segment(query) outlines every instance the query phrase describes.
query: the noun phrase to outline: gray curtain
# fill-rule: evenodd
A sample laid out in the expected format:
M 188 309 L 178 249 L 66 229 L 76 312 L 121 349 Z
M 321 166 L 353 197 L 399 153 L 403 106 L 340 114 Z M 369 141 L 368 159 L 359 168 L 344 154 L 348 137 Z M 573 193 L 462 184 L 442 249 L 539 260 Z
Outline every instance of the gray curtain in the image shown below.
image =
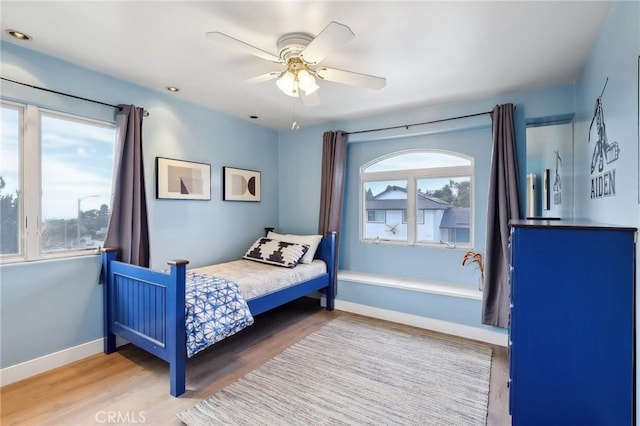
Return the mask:
M 509 264 L 510 260 L 509 249 L 509 220 L 520 218 L 520 192 L 513 112 L 514 108 L 512 104 L 497 105 L 492 112 L 493 149 L 489 188 L 489 194 L 487 218 L 485 260 L 485 285 L 483 293 L 482 323 L 490 325 L 507 328 L 509 323 L 510 286 L 509 279 Z
M 333 132 L 324 132 L 323 137 L 322 170 L 320 207 L 318 233 L 321 235 L 325 235 L 331 232 L 336 232 L 336 240 L 338 243 L 342 217 L 343 199 L 346 168 L 347 145 L 348 135 L 340 130 Z M 336 242 L 336 248 L 335 269 L 336 275 L 338 268 L 338 245 Z M 337 276 L 334 276 L 334 291 L 337 291 Z
M 114 159 L 113 189 L 111 203 L 111 210 L 104 247 L 118 248 L 118 259 L 124 262 L 145 267 L 149 267 L 149 241 L 142 144 L 142 125 L 144 109 L 130 105 L 118 105 L 119 110 L 116 115 L 117 131 L 116 149 Z

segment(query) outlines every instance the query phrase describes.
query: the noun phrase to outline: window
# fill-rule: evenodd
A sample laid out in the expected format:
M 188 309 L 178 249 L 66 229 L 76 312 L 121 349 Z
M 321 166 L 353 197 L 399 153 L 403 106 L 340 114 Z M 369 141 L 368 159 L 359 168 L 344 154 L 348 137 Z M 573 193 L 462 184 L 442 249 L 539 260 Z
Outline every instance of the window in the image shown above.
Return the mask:
M 19 261 L 90 253 L 103 243 L 108 222 L 115 140 L 115 128 L 113 124 L 41 109 L 34 106 L 2 102 L 1 116 L 2 136 L 0 143 L 0 215 L 1 219 L 0 238 L 0 256 L 3 261 Z
M 21 174 L 20 159 L 21 132 L 23 117 L 22 109 L 2 106 L 0 120 L 2 128 L 2 135 L 0 143 L 0 240 L 0 255 L 17 255 L 21 253 L 22 249 L 19 226 L 22 208 L 19 197 L 21 190 L 20 182 L 18 178 Z
M 421 209 L 417 209 L 417 216 L 416 220 L 418 224 L 423 224 L 424 222 L 424 214 L 425 210 Z M 408 223 L 408 214 L 406 210 L 404 210 L 403 213 L 403 223 Z
M 369 235 L 374 239 L 381 239 L 406 241 L 407 233 L 407 227 L 403 220 L 403 214 L 407 208 L 406 188 L 407 184 L 407 180 L 373 180 L 364 182 L 363 186 L 365 195 L 365 205 L 367 221 L 364 227 L 365 235 Z
M 362 240 L 381 242 L 389 241 L 405 243 L 411 245 L 453 243 L 464 245 L 471 245 L 472 225 L 471 214 L 473 165 L 471 159 L 461 154 L 431 150 L 429 151 L 405 151 L 389 155 L 375 160 L 361 168 L 363 218 L 365 222 L 362 227 Z
M 370 209 L 372 210 L 367 210 L 367 215 L 368 217 L 367 222 L 378 223 L 384 223 L 386 219 L 385 218 L 385 210 L 376 210 Z

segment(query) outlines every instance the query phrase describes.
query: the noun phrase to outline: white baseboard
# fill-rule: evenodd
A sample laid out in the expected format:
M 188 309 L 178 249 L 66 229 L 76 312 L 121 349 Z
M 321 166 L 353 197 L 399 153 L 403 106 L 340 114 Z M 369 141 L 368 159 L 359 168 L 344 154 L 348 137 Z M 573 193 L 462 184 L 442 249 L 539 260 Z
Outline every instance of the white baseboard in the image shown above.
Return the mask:
M 335 300 L 335 309 L 370 317 L 389 321 L 443 333 L 501 346 L 507 347 L 508 343 L 508 335 L 484 329 L 460 324 L 389 310 L 339 300 Z M 322 302 L 325 303 L 324 296 Z
M 69 348 L 50 354 L 4 368 L 0 372 L 0 386 L 7 385 L 47 371 L 104 351 L 104 339 L 100 338 L 74 347 Z

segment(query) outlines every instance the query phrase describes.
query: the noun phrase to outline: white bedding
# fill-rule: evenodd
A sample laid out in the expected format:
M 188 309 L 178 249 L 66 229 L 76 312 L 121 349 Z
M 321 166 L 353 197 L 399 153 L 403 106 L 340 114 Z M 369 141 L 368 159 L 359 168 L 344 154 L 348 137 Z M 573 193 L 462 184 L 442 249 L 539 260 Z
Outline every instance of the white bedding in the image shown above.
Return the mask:
M 191 269 L 188 271 L 210 275 L 237 283 L 240 288 L 245 299 L 249 300 L 315 277 L 326 273 L 327 268 L 324 261 L 315 258 L 311 264 L 304 264 L 300 263 L 293 268 L 288 268 L 266 264 L 244 259 Z

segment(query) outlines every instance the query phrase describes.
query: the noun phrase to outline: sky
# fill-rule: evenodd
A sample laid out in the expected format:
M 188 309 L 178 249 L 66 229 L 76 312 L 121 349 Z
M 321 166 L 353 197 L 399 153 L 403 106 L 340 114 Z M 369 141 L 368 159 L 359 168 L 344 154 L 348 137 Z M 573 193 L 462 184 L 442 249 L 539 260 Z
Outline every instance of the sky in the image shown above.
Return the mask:
M 458 154 L 452 155 L 445 152 L 431 151 L 409 151 L 405 153 L 397 155 L 395 154 L 382 160 L 376 159 L 374 163 L 363 166 L 363 171 L 368 172 L 375 172 L 397 170 L 423 169 L 426 167 L 433 168 L 459 166 L 467 166 L 471 165 L 471 159 L 465 159 Z
M 78 203 L 82 211 L 99 209 L 101 205 L 110 203 L 111 185 L 115 139 L 115 127 L 107 123 L 95 123 L 77 121 L 68 116 L 42 112 L 41 124 L 42 130 L 42 208 L 42 219 L 68 219 L 78 217 Z M 4 106 L 0 111 L 1 138 L 0 147 L 0 175 L 5 180 L 6 186 L 2 191 L 2 195 L 15 194 L 18 187 L 20 115 L 19 110 Z
M 459 156 L 459 154 L 451 155 L 445 152 L 431 151 L 427 152 L 423 151 L 409 151 L 403 154 L 394 155 L 382 160 L 377 159 L 372 163 L 366 165 L 362 167 L 363 172 L 380 172 L 396 170 L 409 170 L 429 168 L 449 167 L 458 166 L 471 166 L 471 160 Z M 454 177 L 438 178 L 422 178 L 418 180 L 418 189 L 424 192 L 437 190 L 442 188 L 452 180 L 457 182 L 470 180 L 468 176 L 458 178 Z M 374 196 L 384 191 L 388 185 L 394 185 L 406 188 L 406 181 L 385 180 L 380 182 L 368 181 L 365 186 L 364 190 L 371 188 Z

